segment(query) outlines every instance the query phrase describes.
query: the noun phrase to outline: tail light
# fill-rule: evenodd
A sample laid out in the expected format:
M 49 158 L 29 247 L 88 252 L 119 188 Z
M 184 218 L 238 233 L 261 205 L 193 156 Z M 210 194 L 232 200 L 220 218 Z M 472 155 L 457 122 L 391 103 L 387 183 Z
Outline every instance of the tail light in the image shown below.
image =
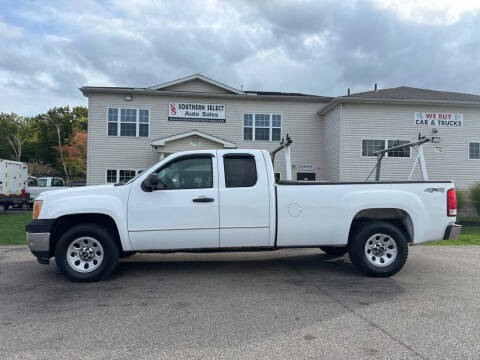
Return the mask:
M 456 194 L 455 189 L 451 189 L 447 191 L 447 216 L 457 216 L 457 205 Z
M 21 191 L 21 197 L 24 198 L 26 197 L 26 193 L 24 188 L 22 188 Z

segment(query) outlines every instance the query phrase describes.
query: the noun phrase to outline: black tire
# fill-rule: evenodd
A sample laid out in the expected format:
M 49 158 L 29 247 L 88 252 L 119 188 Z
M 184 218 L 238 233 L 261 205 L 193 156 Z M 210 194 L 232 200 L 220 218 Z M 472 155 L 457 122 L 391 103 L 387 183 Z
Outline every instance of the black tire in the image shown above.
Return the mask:
M 346 246 L 344 247 L 324 246 L 321 246 L 320 249 L 330 256 L 334 256 L 338 257 L 342 256 L 348 252 L 348 248 Z
M 81 282 L 86 282 L 102 280 L 113 271 L 117 264 L 120 252 L 114 239 L 107 229 L 100 225 L 96 224 L 81 224 L 70 229 L 62 235 L 57 243 L 55 250 L 55 260 L 58 270 L 67 278 L 72 281 Z M 89 272 L 83 273 L 76 270 L 71 266 L 67 260 L 67 251 L 70 244 L 76 239 L 81 237 L 89 237 L 94 239 L 100 243 L 103 248 L 103 259 L 98 267 L 94 270 Z
M 406 235 L 394 224 L 384 221 L 369 221 L 357 227 L 356 231 L 351 238 L 349 244 L 349 255 L 352 262 L 357 268 L 365 274 L 372 277 L 388 277 L 393 275 L 400 271 L 406 262 L 408 255 L 408 241 Z M 389 238 L 395 242 L 397 254 L 391 263 L 385 266 L 376 266 L 370 261 L 377 260 L 372 252 L 371 260 L 367 259 L 367 252 L 366 248 L 367 242 L 371 237 L 378 234 L 383 234 L 387 236 L 385 242 Z
M 127 258 L 132 256 L 136 254 L 136 252 L 134 251 L 128 251 L 126 252 L 121 252 L 120 254 L 120 258 Z

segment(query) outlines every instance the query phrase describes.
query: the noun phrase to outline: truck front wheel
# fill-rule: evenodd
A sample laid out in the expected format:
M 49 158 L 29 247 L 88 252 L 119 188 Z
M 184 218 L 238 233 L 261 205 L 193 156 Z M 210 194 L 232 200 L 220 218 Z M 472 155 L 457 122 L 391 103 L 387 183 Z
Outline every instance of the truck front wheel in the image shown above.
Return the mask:
M 376 277 L 387 277 L 395 274 L 403 268 L 408 256 L 408 242 L 406 236 L 398 227 L 391 223 L 384 221 L 370 221 L 357 228 L 356 233 L 351 238 L 349 244 L 349 255 L 352 263 L 364 273 L 369 276 Z
M 119 250 L 112 236 L 103 226 L 95 224 L 81 224 L 70 229 L 61 236 L 57 244 L 55 251 L 55 261 L 58 269 L 64 276 L 73 281 L 84 282 L 101 280 L 105 277 L 114 269 L 118 262 L 119 254 Z

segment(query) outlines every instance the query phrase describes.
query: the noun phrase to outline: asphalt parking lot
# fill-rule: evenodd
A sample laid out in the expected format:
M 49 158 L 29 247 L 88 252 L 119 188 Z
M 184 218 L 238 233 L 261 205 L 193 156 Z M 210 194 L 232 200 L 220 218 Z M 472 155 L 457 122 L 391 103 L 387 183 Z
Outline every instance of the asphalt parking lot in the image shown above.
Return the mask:
M 319 250 L 295 250 L 255 253 L 138 255 L 122 261 L 115 272 L 105 282 L 85 284 L 70 283 L 57 273 L 53 262 L 48 266 L 38 265 L 26 247 L 0 247 L 0 351 L 3 359 L 108 358 L 195 358 L 348 359 L 376 358 L 401 359 L 478 359 L 480 355 L 480 247 L 413 247 L 405 269 L 393 278 L 377 279 L 363 277 L 354 269 L 347 257 L 339 259 L 330 258 Z

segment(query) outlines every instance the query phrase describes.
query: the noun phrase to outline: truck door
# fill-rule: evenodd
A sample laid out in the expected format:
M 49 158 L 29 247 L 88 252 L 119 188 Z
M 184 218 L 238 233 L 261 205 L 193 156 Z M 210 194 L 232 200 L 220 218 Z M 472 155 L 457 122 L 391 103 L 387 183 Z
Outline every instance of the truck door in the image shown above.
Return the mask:
M 155 171 L 161 185 L 158 190 L 147 192 L 142 190 L 140 182 L 134 182 L 128 201 L 128 228 L 130 239 L 135 250 L 175 249 L 196 248 L 219 248 L 219 210 L 217 164 L 215 155 L 216 151 L 209 152 L 183 155 L 172 159 Z
M 260 151 L 242 153 L 237 151 L 219 150 L 217 159 L 219 171 L 220 225 L 220 247 L 245 247 L 268 246 L 270 234 L 270 217 L 269 188 L 264 159 Z

